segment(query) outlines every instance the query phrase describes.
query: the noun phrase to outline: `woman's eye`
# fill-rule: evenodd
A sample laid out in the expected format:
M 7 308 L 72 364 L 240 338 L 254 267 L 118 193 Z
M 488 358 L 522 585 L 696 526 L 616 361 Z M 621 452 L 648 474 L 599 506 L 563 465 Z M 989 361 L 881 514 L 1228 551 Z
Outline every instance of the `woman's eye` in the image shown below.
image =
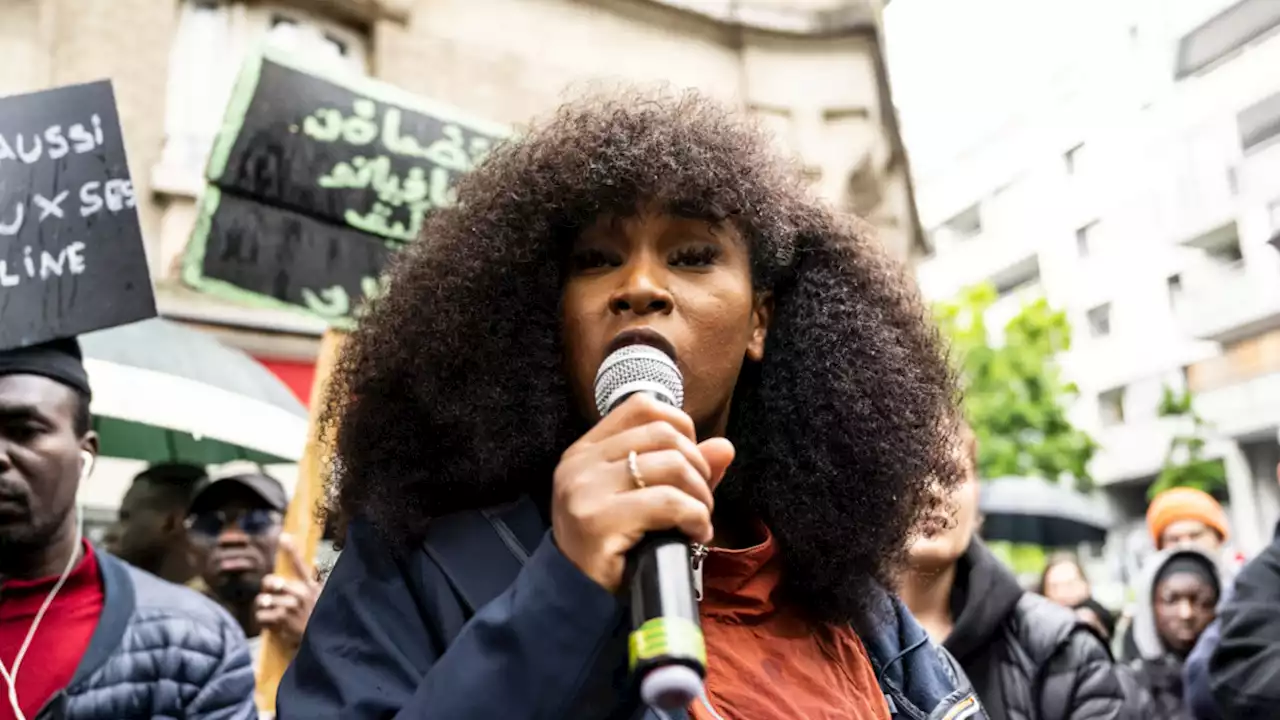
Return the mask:
M 719 256 L 722 250 L 717 246 L 712 245 L 684 247 L 673 254 L 668 262 L 673 266 L 696 267 L 711 265 Z
M 598 249 L 589 248 L 573 252 L 571 263 L 574 270 L 582 271 L 620 265 L 620 260 Z

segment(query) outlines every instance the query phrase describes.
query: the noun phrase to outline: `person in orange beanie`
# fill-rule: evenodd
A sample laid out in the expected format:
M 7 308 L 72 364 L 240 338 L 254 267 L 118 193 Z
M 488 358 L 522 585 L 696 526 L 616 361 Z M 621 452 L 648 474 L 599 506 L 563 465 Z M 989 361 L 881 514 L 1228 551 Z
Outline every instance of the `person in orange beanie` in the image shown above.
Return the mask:
M 1177 548 L 1192 548 L 1201 550 L 1216 560 L 1223 578 L 1223 588 L 1228 587 L 1245 558 L 1239 552 L 1228 552 L 1226 545 L 1230 536 L 1228 519 L 1222 505 L 1206 492 L 1190 487 L 1175 487 L 1161 492 L 1151 499 L 1145 519 L 1157 552 Z M 1133 628 L 1127 617 L 1121 635 L 1120 656 L 1126 663 L 1139 657 L 1138 648 L 1133 637 Z
M 1195 547 L 1215 555 L 1221 551 L 1229 536 L 1228 519 L 1221 504 L 1205 491 L 1187 487 L 1175 487 L 1159 493 L 1150 503 L 1146 517 L 1148 527 L 1157 550 L 1178 547 Z

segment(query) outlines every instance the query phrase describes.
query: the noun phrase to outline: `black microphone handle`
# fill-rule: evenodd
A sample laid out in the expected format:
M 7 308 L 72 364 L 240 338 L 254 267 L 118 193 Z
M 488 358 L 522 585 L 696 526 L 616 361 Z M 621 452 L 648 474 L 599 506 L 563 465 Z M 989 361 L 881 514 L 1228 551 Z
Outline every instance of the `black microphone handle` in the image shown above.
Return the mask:
M 648 533 L 632 550 L 628 562 L 632 623 L 632 632 L 629 639 L 629 668 L 639 682 L 642 699 L 650 705 L 668 711 L 684 708 L 699 695 L 706 670 L 706 651 L 694 588 L 691 563 L 692 556 L 689 541 L 682 533 L 674 530 Z

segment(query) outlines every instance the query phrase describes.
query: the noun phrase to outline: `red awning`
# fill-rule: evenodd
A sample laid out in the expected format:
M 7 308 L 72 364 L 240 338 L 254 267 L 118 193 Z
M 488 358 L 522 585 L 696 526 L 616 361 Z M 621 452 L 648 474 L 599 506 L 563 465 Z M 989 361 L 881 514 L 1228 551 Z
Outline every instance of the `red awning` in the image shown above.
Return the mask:
M 311 362 L 257 358 L 259 362 L 279 378 L 305 406 L 309 406 L 310 397 L 315 375 L 315 364 Z

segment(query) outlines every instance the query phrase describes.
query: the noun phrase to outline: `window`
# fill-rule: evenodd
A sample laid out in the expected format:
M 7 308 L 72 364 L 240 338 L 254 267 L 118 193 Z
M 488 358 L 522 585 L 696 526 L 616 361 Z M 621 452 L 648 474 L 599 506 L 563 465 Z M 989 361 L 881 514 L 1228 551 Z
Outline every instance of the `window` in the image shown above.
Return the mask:
M 990 276 L 989 280 L 996 290 L 998 297 L 1003 298 L 1013 295 L 1034 294 L 1042 292 L 1041 285 L 1041 274 L 1038 256 L 1032 255 Z
M 1096 338 L 1101 338 L 1110 335 L 1111 331 L 1111 321 L 1110 304 L 1108 303 L 1090 309 L 1087 313 L 1087 322 L 1090 329 L 1090 336 Z
M 783 107 L 776 107 L 758 104 L 753 104 L 749 108 L 752 115 L 761 123 L 772 138 L 777 149 L 789 157 L 798 158 L 800 154 L 798 130 L 790 109 Z
M 1182 279 L 1180 274 L 1175 274 L 1168 277 L 1166 282 L 1168 299 L 1171 306 L 1175 305 L 1182 293 Z
M 165 145 L 152 182 L 158 190 L 193 195 L 198 194 L 208 153 L 222 124 L 225 109 L 243 60 L 263 41 L 318 66 L 334 66 L 358 72 L 367 72 L 367 38 L 344 25 L 289 8 L 237 1 L 188 0 L 182 4 L 178 27 L 171 49 L 165 120 Z
M 1076 244 L 1079 257 L 1084 258 L 1090 256 L 1096 236 L 1097 222 L 1092 222 L 1076 230 Z
M 1265 34 L 1280 23 L 1280 4 L 1272 0 L 1241 0 L 1205 22 L 1180 39 L 1177 48 L 1176 77 L 1180 79 L 1209 67 Z
M 1064 163 L 1068 174 L 1074 175 L 1079 170 L 1084 148 L 1084 144 L 1080 143 L 1071 148 L 1064 153 Z
M 1232 265 L 1242 261 L 1243 257 L 1238 238 L 1236 240 L 1212 247 L 1206 249 L 1206 254 L 1215 264 L 1224 265 Z
M 1124 405 L 1125 387 L 1118 387 L 1104 392 L 1099 395 L 1099 412 L 1101 423 L 1104 427 L 1108 427 L 1125 423 Z
M 352 52 L 352 41 L 314 23 L 301 20 L 298 16 L 273 12 L 270 17 L 269 27 L 266 33 L 266 41 L 273 46 L 308 57 L 312 62 L 337 66 L 347 65 Z
M 1280 93 L 1276 93 L 1239 112 L 1237 119 L 1237 125 L 1242 149 L 1247 153 L 1268 144 L 1275 138 L 1280 137 Z
M 983 228 L 979 203 L 975 203 L 949 219 L 936 228 L 932 233 L 935 246 L 941 249 L 972 240 L 982 234 Z

